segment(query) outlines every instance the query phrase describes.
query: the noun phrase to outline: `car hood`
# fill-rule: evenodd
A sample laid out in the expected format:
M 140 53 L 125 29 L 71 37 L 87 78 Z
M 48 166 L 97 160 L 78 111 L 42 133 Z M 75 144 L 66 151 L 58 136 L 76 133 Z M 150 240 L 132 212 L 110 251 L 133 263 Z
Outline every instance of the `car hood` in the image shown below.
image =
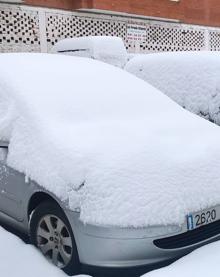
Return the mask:
M 0 71 L 0 101 L 2 108 L 2 122 L 0 122 L 1 138 L 10 140 L 8 160 L 9 165 L 20 171 L 63 200 L 69 201 L 70 209 L 80 210 L 80 218 L 84 223 L 125 227 L 139 227 L 154 225 L 182 224 L 187 213 L 220 204 L 220 139 L 220 131 L 219 127 L 186 111 L 153 87 L 131 75 L 109 65 L 87 59 L 40 54 L 8 55 L 0 56 L 0 63 L 5 65 Z M 19 64 L 25 69 L 25 74 L 20 72 Z

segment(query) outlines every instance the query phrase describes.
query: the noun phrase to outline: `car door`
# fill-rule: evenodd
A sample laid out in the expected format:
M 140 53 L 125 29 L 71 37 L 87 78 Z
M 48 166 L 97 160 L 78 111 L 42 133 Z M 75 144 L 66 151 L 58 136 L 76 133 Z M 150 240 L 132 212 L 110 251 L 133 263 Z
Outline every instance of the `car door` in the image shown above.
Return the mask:
M 8 149 L 7 145 L 0 142 L 0 212 L 1 212 L 21 222 L 24 218 L 23 203 L 22 199 L 23 199 L 25 194 L 24 192 L 26 184 L 25 183 L 25 179 L 24 175 L 18 172 L 7 166 L 6 161 L 7 159 Z

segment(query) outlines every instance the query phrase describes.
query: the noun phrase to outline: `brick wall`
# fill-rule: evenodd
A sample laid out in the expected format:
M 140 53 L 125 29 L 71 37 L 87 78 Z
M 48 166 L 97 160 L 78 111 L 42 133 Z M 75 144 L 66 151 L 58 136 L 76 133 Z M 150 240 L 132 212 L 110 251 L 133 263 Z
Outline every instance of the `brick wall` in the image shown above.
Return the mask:
M 25 0 L 25 4 L 31 5 L 58 8 L 69 10 L 73 10 L 82 8 L 91 9 L 111 10 L 112 11 L 123 12 L 140 15 L 147 16 L 160 17 L 173 19 L 177 19 L 184 23 L 197 24 L 202 25 L 215 26 L 220 27 L 220 0 L 180 0 L 179 2 L 175 2 L 168 0 L 140 0 L 136 1 L 132 0 L 45 0 Z
M 136 1 L 130 0 L 110 0 L 112 1 L 104 0 L 94 0 L 93 3 L 93 7 L 96 9 L 110 10 L 123 12 L 136 14 L 148 16 L 154 16 L 161 17 L 178 19 L 182 18 L 183 6 L 184 0 L 180 0 L 180 2 L 174 2 L 167 0 L 140 0 Z
M 136 1 L 130 0 L 110 0 L 112 1 L 104 0 L 93 0 L 93 7 L 97 9 L 110 9 L 116 11 L 138 14 L 148 16 L 156 16 L 160 17 L 177 19 L 185 23 L 199 24 L 203 25 L 216 26 L 220 26 L 220 0 L 181 0 L 178 2 L 173 2 L 169 0 L 140 0 Z
M 83 8 L 92 8 L 93 2 L 93 0 L 24 0 L 25 4 L 34 6 L 38 6 L 45 7 L 62 9 L 67 10 L 73 10 Z

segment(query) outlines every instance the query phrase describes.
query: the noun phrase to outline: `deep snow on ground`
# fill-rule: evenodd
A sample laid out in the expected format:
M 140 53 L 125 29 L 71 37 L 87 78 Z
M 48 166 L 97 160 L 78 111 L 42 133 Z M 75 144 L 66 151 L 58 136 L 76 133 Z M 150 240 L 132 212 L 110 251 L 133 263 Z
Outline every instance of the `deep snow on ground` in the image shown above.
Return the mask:
M 22 172 L 62 199 L 69 201 L 70 209 L 81 209 L 80 218 L 85 223 L 120 226 L 142 226 L 168 224 L 182 224 L 188 213 L 210 207 L 220 203 L 220 128 L 213 124 L 183 109 L 165 95 L 150 85 L 125 71 L 101 62 L 90 59 L 60 55 L 32 54 L 0 54 L 0 137 L 10 140 L 7 164 Z
M 169 266 L 163 268 L 158 270 L 156 270 L 144 275 L 144 277 L 202 277 L 220 277 L 220 241 L 204 246 L 198 249 L 177 261 Z
M 219 52 L 183 52 L 161 53 L 138 55 L 133 58 L 126 64 L 125 69 L 130 72 L 151 84 L 163 92 L 183 107 L 194 113 L 220 125 L 220 56 Z
M 26 244 L 14 235 L 10 234 L 1 227 L 0 228 L 0 249 L 1 247 L 0 256 L 0 276 L 3 277 L 63 277 L 67 276 L 60 270 L 48 262 L 42 255 L 39 251 L 32 246 Z
M 30 245 L 26 244 L 18 238 L 0 227 L 0 243 L 1 247 L 0 256 L 0 277 L 67 277 L 64 273 L 48 262 L 37 249 Z M 220 277 L 220 241 L 216 242 L 198 249 L 169 266 L 161 269 L 150 272 L 144 275 L 144 277 L 209 277 L 207 276 L 216 277 Z M 77 277 L 86 277 L 84 274 Z

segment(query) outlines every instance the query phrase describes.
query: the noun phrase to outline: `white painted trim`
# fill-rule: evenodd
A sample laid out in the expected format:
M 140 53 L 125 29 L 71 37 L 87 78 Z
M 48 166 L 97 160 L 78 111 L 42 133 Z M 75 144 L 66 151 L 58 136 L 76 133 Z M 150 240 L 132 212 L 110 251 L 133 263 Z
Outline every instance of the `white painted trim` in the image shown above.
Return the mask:
M 39 24 L 40 40 L 41 52 L 47 53 L 48 49 L 47 48 L 47 44 L 46 27 L 46 20 L 45 11 L 43 9 L 39 9 L 38 11 L 39 19 Z
M 206 28 L 204 33 L 205 43 L 205 49 L 203 49 L 209 51 L 210 49 L 210 39 L 209 30 L 207 29 Z
M 0 3 L 5 3 L 8 4 L 6 3 L 11 4 L 17 3 L 15 4 L 19 3 L 23 3 L 25 1 L 21 0 L 0 0 Z
M 162 18 L 160 17 L 144 16 L 136 14 L 121 12 L 105 10 L 97 9 L 78 9 L 78 11 L 80 11 L 88 13 L 93 13 L 106 15 L 117 16 L 133 18 L 148 20 L 160 21 L 171 22 L 176 22 L 176 23 L 180 22 L 180 20 L 174 19 Z

